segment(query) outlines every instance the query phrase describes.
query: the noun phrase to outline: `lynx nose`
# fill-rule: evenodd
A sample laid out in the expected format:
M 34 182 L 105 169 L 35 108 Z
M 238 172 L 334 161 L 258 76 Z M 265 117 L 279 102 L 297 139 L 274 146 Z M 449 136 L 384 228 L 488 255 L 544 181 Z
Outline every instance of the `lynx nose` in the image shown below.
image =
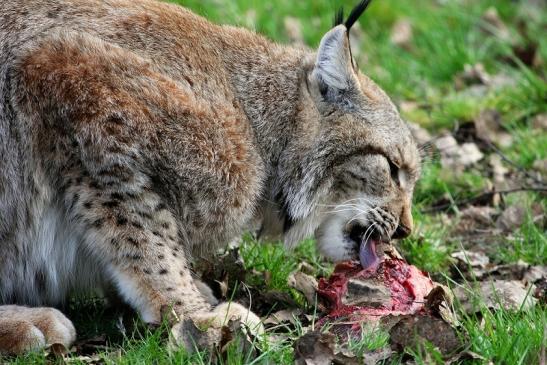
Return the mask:
M 400 239 L 405 238 L 409 236 L 411 232 L 411 229 L 403 225 L 399 224 L 397 228 L 393 234 L 391 238 L 394 239 Z

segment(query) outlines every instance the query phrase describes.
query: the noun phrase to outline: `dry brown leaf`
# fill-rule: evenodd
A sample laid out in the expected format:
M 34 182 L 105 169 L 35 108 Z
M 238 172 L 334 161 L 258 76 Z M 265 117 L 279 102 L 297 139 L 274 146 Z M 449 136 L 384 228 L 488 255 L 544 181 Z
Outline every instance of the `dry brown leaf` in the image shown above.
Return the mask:
M 473 313 L 478 311 L 482 305 L 492 309 L 498 309 L 502 308 L 508 310 L 528 309 L 536 304 L 537 300 L 532 297 L 533 289 L 525 286 L 521 281 L 513 280 L 494 280 L 488 281 L 478 282 L 476 290 L 470 288 L 458 287 L 454 289 L 455 296 L 461 304 L 464 310 L 468 313 Z
M 101 356 L 97 354 L 89 356 L 82 356 L 68 357 L 64 359 L 64 363 L 69 364 L 70 364 L 74 363 L 79 364 L 83 363 L 92 365 L 105 364 L 105 362 Z M 115 357 L 119 357 L 121 356 L 117 356 Z
M 218 351 L 215 352 L 217 356 L 221 357 L 224 361 L 222 363 L 226 362 L 227 353 L 228 347 L 235 346 L 238 353 L 245 355 L 248 360 L 256 358 L 258 354 L 258 349 L 254 346 L 254 342 L 248 329 L 249 328 L 242 328 L 245 326 L 239 321 L 230 320 L 227 325 L 223 326 L 221 329 L 221 342 L 218 347 Z
M 411 133 L 415 140 L 418 145 L 423 145 L 432 140 L 431 134 L 428 131 L 417 124 L 410 122 L 409 122 L 407 123 L 410 129 Z
M 457 354 L 450 358 L 445 361 L 445 365 L 450 365 L 455 363 L 458 364 L 462 363 L 463 360 L 480 360 L 483 364 L 486 359 L 482 356 L 474 352 L 467 350 L 466 350 Z
M 462 250 L 464 251 L 458 251 L 451 254 L 452 258 L 456 259 L 456 263 L 458 267 L 464 269 L 470 266 L 475 269 L 485 270 L 490 262 L 489 258 L 483 252 Z
M 508 28 L 505 24 L 501 19 L 495 7 L 489 7 L 482 16 L 483 23 L 480 28 L 486 33 L 504 40 L 510 40 L 510 33 Z
M 407 19 L 399 19 L 393 26 L 391 30 L 390 41 L 394 44 L 403 48 L 408 49 L 411 47 L 412 40 L 413 34 L 412 26 L 411 22 Z
M 547 113 L 542 113 L 544 114 L 539 114 L 535 116 L 532 120 L 531 124 L 534 129 L 545 130 L 547 130 Z
M 336 346 L 335 352 L 335 356 L 332 363 L 335 365 L 361 365 L 362 363 L 358 357 L 353 354 L 353 352 L 348 349 L 344 347 Z
M 512 138 L 510 134 L 502 129 L 502 116 L 497 110 L 489 109 L 485 109 L 474 119 L 476 137 L 481 140 L 488 142 L 492 142 L 501 147 L 509 147 L 512 143 Z
M 484 156 L 478 148 L 476 144 L 472 143 L 464 143 L 460 146 L 452 135 L 445 135 L 435 140 L 434 144 L 439 151 L 441 156 L 441 164 L 444 168 L 459 171 L 463 170 L 467 166 L 471 165 L 481 160 Z
M 301 23 L 299 19 L 292 17 L 288 16 L 284 18 L 284 24 L 285 32 L 288 38 L 291 43 L 300 44 L 304 44 L 304 38 L 302 32 L 302 27 Z
M 442 319 L 451 325 L 451 326 L 456 327 L 460 325 L 460 321 L 458 320 L 457 316 L 452 309 L 454 297 L 453 293 L 449 289 L 443 285 L 439 284 L 426 296 L 426 302 L 425 307 L 434 315 Z
M 530 266 L 530 267 L 523 276 L 523 280 L 527 283 L 533 284 L 541 280 L 546 280 L 547 278 L 547 266 Z
M 539 172 L 543 175 L 546 175 L 547 173 L 547 159 L 541 159 L 543 160 L 538 160 L 534 161 L 533 165 L 533 169 L 537 170 Z
M 489 206 L 470 206 L 465 208 L 460 211 L 460 219 L 473 221 L 476 223 L 475 226 L 485 227 L 492 226 L 494 223 L 493 216 L 497 213 L 496 209 Z
M 268 316 L 263 322 L 264 325 L 278 325 L 283 323 L 287 323 L 296 324 L 296 318 L 303 314 L 302 310 L 298 308 L 293 309 L 286 309 L 275 312 Z
M 506 180 L 506 176 L 509 171 L 503 164 L 500 156 L 496 154 L 489 155 L 489 164 L 492 169 L 492 174 L 493 178 L 494 188 L 498 191 L 504 190 L 509 188 L 508 184 Z
M 520 227 L 524 222 L 526 215 L 527 210 L 525 205 L 517 203 L 517 204 L 512 205 L 505 209 L 496 221 L 496 226 L 500 229 L 507 231 L 512 231 Z
M 293 345 L 294 351 L 295 364 L 300 365 L 330 365 L 335 357 L 334 350 L 335 352 L 335 343 L 336 339 L 335 335 L 327 332 L 322 334 L 320 331 L 312 331 L 297 339 Z
M 387 347 L 371 352 L 367 352 L 363 354 L 363 365 L 375 365 L 381 363 L 381 364 L 386 363 L 387 360 L 393 355 L 393 351 L 388 347 Z
M 315 305 L 316 301 L 316 294 L 318 283 L 315 277 L 306 274 L 300 271 L 296 271 L 291 273 L 288 277 L 287 281 L 289 286 L 295 289 L 303 294 L 307 301 L 310 306 Z
M 486 71 L 483 64 L 479 63 L 473 65 L 469 64 L 464 64 L 464 70 L 459 73 L 454 77 L 455 87 L 458 90 L 460 90 L 471 85 L 481 85 L 485 86 L 490 83 L 491 77 Z
M 400 321 L 391 328 L 390 333 L 390 341 L 392 348 L 396 351 L 402 351 L 406 348 L 410 348 L 414 349 L 423 344 L 425 340 L 437 347 L 442 354 L 450 354 L 455 352 L 462 345 L 455 331 L 450 324 L 441 319 L 431 316 L 403 316 Z

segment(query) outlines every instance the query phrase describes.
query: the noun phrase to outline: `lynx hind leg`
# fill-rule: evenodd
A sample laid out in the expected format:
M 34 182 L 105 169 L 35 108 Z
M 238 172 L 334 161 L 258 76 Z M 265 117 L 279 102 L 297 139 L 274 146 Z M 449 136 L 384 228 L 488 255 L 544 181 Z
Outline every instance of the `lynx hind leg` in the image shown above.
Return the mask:
M 11 305 L 0 306 L 0 354 L 11 355 L 21 354 L 26 352 L 38 350 L 48 345 L 59 343 L 69 348 L 76 338 L 76 332 L 72 322 L 56 309 L 43 307 L 33 308 Z

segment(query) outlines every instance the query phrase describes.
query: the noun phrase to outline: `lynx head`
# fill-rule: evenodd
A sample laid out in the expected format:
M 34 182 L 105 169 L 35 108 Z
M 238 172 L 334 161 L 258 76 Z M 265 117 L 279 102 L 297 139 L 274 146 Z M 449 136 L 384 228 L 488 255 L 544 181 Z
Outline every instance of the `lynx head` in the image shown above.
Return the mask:
M 301 81 L 296 131 L 280 161 L 278 173 L 285 217 L 285 240 L 289 245 L 314 232 L 321 252 L 335 261 L 356 258 L 363 238 L 376 242 L 405 237 L 412 231 L 411 201 L 415 183 L 419 175 L 419 153 L 409 129 L 388 97 L 374 82 L 360 72 L 352 58 L 348 34 L 351 26 L 368 5 L 369 1 L 362 1 L 352 12 L 345 23 L 336 25 L 322 39 L 318 50 L 304 65 Z

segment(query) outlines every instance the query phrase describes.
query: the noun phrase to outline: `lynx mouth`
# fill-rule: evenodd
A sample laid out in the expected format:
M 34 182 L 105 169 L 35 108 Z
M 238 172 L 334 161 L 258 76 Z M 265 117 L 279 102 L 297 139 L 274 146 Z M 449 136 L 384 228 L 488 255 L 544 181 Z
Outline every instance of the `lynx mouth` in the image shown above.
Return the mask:
M 380 259 L 378 255 L 376 249 L 381 240 L 374 234 L 367 234 L 368 229 L 360 225 L 356 225 L 352 227 L 349 236 L 354 242 L 358 243 L 359 247 L 358 254 L 361 265 L 365 270 L 375 272 L 380 262 Z
M 380 258 L 378 256 L 376 251 L 376 247 L 379 242 L 378 240 L 370 238 L 366 239 L 363 237 L 360 245 L 359 252 L 359 257 L 361 265 L 365 270 L 374 272 L 378 267 L 380 262 Z

